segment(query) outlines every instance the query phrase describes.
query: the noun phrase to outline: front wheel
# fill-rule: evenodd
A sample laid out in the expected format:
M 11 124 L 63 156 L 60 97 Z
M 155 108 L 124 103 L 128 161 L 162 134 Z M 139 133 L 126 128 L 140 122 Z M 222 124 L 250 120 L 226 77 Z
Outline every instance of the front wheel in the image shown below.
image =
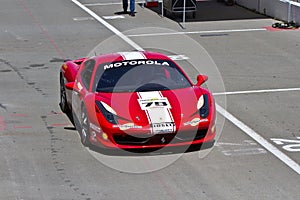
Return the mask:
M 69 110 L 67 104 L 66 91 L 63 78 L 61 74 L 60 79 L 60 102 L 59 104 L 62 111 L 62 112 L 67 113 Z
M 85 146 L 90 146 L 90 139 L 89 141 L 90 136 L 89 129 L 89 120 L 87 114 L 86 109 L 87 108 L 83 107 L 81 117 L 81 132 L 80 130 L 81 143 Z

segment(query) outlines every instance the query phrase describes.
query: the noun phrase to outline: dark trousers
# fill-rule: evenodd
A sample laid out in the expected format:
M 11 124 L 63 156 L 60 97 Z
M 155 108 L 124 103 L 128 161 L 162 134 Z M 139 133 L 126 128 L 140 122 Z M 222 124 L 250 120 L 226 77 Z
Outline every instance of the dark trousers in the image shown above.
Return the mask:
M 128 0 L 122 0 L 123 2 L 123 10 L 126 11 L 127 11 L 128 5 Z

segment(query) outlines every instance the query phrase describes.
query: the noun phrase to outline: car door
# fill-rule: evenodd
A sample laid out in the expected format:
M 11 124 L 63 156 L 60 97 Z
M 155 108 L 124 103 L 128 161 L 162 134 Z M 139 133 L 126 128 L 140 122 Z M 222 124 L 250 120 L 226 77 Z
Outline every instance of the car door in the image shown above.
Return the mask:
M 77 117 L 79 117 L 81 113 L 82 105 L 83 102 L 86 95 L 88 94 L 91 82 L 93 72 L 95 65 L 95 60 L 91 59 L 86 61 L 82 64 L 84 66 L 80 67 L 83 69 L 79 72 L 79 75 L 75 81 L 73 99 L 73 105 L 74 111 Z

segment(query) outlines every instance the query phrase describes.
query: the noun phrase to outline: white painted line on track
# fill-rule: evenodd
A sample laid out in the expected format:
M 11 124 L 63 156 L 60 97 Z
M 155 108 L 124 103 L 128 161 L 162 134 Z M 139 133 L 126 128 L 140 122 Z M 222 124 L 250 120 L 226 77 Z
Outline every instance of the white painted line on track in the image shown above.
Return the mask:
M 264 154 L 268 152 L 263 148 L 260 147 L 262 146 L 257 147 L 258 145 L 257 143 L 251 140 L 245 140 L 241 143 L 230 143 L 218 142 L 214 145 L 217 147 L 218 147 L 221 152 L 226 156 L 238 156 L 253 155 Z
M 121 0 L 120 2 L 116 2 L 104 3 L 91 3 L 83 4 L 83 5 L 88 7 L 97 6 L 105 6 L 118 5 L 122 5 L 122 4 Z M 139 4 L 145 3 L 145 1 L 137 1 L 134 3 Z
M 282 148 L 287 151 L 290 152 L 300 152 L 300 137 L 296 137 L 296 141 L 294 138 L 294 140 L 290 139 L 274 138 L 270 138 L 274 143 L 278 145 L 282 145 Z
M 73 20 L 76 21 L 81 21 L 94 20 L 94 18 L 90 17 L 74 17 Z
M 116 19 L 121 19 L 126 18 L 124 16 L 120 15 L 114 15 L 112 16 L 101 16 L 105 19 L 111 20 Z
M 122 33 L 114 27 L 108 23 L 100 17 L 95 13 L 79 2 L 80 1 L 74 0 L 70 0 L 74 3 L 90 15 L 103 25 L 114 33 L 130 45 L 134 48 L 139 51 L 143 51 L 143 49 L 138 45 L 127 37 Z
M 247 94 L 264 93 L 281 92 L 298 91 L 300 91 L 300 88 L 286 88 L 284 89 L 271 89 L 261 90 L 257 90 L 241 91 L 230 92 L 216 93 L 212 94 L 216 96 L 221 95 L 230 95 L 243 94 Z
M 265 148 L 276 157 L 283 162 L 297 173 L 300 174 L 300 168 L 299 164 L 294 161 L 286 155 L 283 153 L 257 133 L 245 124 L 236 118 L 231 114 L 228 112 L 223 108 L 217 104 L 216 103 L 216 108 L 218 112 L 235 125 L 239 128 L 245 133 Z M 143 51 L 143 48 L 138 45 L 118 30 L 114 27 L 108 23 L 92 11 L 82 4 L 76 0 L 70 0 L 85 11 L 106 27 L 117 35 L 134 48 L 139 51 Z
M 262 148 L 248 148 L 244 149 L 240 149 L 226 150 L 224 150 L 220 151 L 226 156 L 239 156 L 252 155 L 265 154 L 266 152 L 266 150 Z
M 299 174 L 300 174 L 300 168 L 299 164 L 294 161 L 286 155 L 283 153 L 277 148 L 266 140 L 245 124 L 228 112 L 223 108 L 217 104 L 216 103 L 216 108 L 219 113 L 234 124 L 239 128 L 245 133 L 257 142 L 274 155 L 292 169 Z
M 83 4 L 83 5 L 88 7 L 97 6 L 103 6 L 118 5 L 122 5 L 122 4 L 121 0 L 120 2 L 116 2 L 104 3 L 91 3 Z
M 143 37 L 160 36 L 179 35 L 190 34 L 203 34 L 220 33 L 225 33 L 242 32 L 246 32 L 263 31 L 267 31 L 267 29 L 265 28 L 257 28 L 255 29 L 240 29 L 216 30 L 200 31 L 196 31 L 178 32 L 160 33 L 151 33 L 139 34 L 135 34 L 127 35 L 127 37 Z

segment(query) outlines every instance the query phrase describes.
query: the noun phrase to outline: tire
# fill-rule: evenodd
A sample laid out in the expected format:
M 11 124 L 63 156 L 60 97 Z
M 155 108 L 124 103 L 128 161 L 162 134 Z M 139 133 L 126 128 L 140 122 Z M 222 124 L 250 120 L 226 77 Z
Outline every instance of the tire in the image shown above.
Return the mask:
M 62 111 L 62 112 L 66 113 L 70 111 L 69 110 L 67 103 L 66 91 L 63 78 L 61 74 L 60 76 L 60 101 L 59 105 Z
M 89 125 L 89 121 L 88 116 L 86 110 L 86 109 L 83 105 L 82 112 L 80 118 L 80 129 L 81 127 L 80 133 L 81 143 L 85 146 L 87 147 L 90 146 L 90 142 L 89 137 L 90 139 Z
M 164 7 L 163 9 L 163 16 L 166 17 L 167 17 L 167 11 Z

